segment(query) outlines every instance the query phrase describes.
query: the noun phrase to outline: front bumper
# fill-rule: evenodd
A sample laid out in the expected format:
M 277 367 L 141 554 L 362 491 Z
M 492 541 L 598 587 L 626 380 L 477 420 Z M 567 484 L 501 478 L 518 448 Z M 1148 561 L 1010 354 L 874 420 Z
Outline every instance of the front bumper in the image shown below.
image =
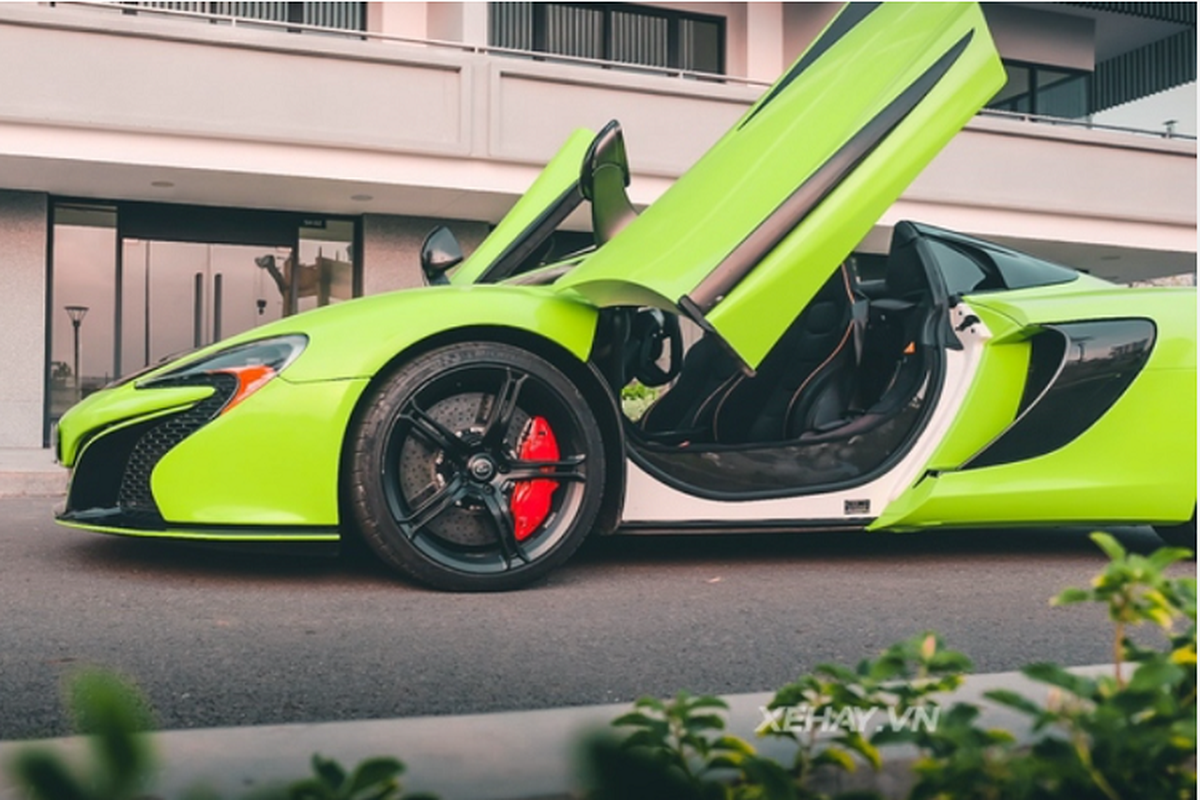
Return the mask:
M 342 443 L 355 404 L 366 384 L 366 379 L 293 384 L 280 376 L 228 412 L 222 413 L 236 386 L 218 381 L 211 387 L 191 387 L 185 401 L 180 389 L 124 386 L 94 395 L 62 418 L 59 449 L 73 469 L 66 506 L 57 519 L 64 524 L 110 533 L 224 541 L 329 541 L 338 539 L 338 477 Z

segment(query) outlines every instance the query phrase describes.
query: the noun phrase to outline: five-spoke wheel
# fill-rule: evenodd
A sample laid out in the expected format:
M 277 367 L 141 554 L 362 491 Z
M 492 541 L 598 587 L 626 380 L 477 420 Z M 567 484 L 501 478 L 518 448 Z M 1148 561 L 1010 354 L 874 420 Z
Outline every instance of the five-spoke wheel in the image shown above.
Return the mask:
M 458 590 L 498 590 L 518 587 L 538 578 L 566 560 L 584 540 L 596 517 L 603 493 L 604 455 L 597 423 L 580 390 L 548 361 L 523 349 L 497 342 L 451 345 L 424 353 L 395 371 L 377 388 L 355 430 L 348 492 L 364 539 L 385 561 L 414 578 L 439 588 Z

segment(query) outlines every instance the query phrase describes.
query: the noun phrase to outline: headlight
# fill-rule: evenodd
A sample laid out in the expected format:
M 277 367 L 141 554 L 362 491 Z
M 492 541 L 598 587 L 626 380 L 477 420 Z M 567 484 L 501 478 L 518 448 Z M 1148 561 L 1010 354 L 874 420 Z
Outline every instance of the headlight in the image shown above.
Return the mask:
M 237 381 L 231 396 L 220 412 L 225 413 L 259 389 L 294 362 L 307 345 L 307 336 L 295 334 L 266 339 L 230 347 L 137 383 L 137 389 L 173 386 L 215 384 L 229 381 L 219 376 L 231 376 Z
M 194 347 L 174 352 L 163 357 L 154 362 L 110 382 L 102 388 L 106 389 L 117 388 L 137 380 L 171 362 L 179 360 L 199 349 Z

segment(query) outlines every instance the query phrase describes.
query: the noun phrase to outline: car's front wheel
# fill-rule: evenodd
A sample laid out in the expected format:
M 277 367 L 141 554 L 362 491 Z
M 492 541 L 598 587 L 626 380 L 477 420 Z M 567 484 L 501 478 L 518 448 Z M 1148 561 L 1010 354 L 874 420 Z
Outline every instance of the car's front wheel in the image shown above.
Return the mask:
M 461 591 L 513 589 L 536 580 L 567 560 L 587 536 L 599 511 L 604 485 L 604 452 L 598 424 L 580 390 L 550 362 L 526 350 L 508 344 L 483 342 L 450 345 L 424 353 L 398 368 L 376 388 L 352 433 L 348 493 L 360 531 L 373 552 L 404 574 L 436 588 Z

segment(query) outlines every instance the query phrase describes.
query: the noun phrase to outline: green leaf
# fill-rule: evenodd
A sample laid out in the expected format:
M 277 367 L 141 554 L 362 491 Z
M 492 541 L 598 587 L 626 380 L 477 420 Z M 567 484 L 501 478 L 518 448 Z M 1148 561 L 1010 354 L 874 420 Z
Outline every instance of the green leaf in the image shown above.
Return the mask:
M 845 735 L 842 740 L 845 746 L 858 754 L 871 765 L 876 772 L 882 768 L 882 757 L 877 747 L 860 733 L 856 731 Z
M 644 729 L 636 731 L 621 741 L 620 746 L 624 748 L 636 748 L 641 747 L 655 749 L 662 749 L 667 747 L 665 737 L 655 732 Z
M 147 702 L 132 684 L 107 671 L 91 669 L 78 673 L 69 681 L 68 692 L 70 706 L 79 731 L 89 737 L 89 745 L 96 757 L 97 774 L 93 781 L 96 790 L 103 794 L 119 797 L 132 794 L 147 778 L 153 766 L 153 755 L 149 739 L 140 733 L 152 727 L 152 719 Z
M 707 767 L 714 770 L 719 769 L 725 769 L 740 770 L 744 760 L 744 756 L 737 754 L 726 754 L 714 756 L 707 761 Z
M 1179 667 L 1164 660 L 1144 662 L 1138 666 L 1127 685 L 1128 689 L 1132 691 L 1147 691 L 1175 685 L 1184 679 L 1185 675 L 1184 670 Z
M 1084 589 L 1076 587 L 1069 587 L 1061 592 L 1050 601 L 1051 606 L 1059 606 L 1090 601 L 1092 594 Z
M 705 708 L 716 708 L 728 710 L 728 703 L 719 697 L 710 695 L 703 695 L 691 699 L 689 703 L 690 708 L 694 709 Z
M 756 784 L 762 788 L 762 797 L 768 800 L 799 800 L 799 795 L 796 786 L 787 770 L 775 761 L 758 757 L 747 759 L 743 766 L 743 771 L 751 783 Z
M 663 724 L 662 720 L 653 718 L 641 712 L 634 711 L 622 715 L 613 720 L 611 725 L 615 727 L 630 726 L 646 727 L 648 728 Z
M 1113 561 L 1118 561 L 1125 558 L 1127 554 L 1125 549 L 1121 546 L 1117 539 L 1110 534 L 1098 531 L 1090 534 L 1090 537 L 1105 554 Z
M 1147 557 L 1148 563 L 1157 570 L 1160 571 L 1176 562 L 1190 558 L 1192 554 L 1190 550 L 1184 548 L 1168 547 L 1161 547 L 1156 550 Z
M 1040 716 L 1044 711 L 1043 707 L 1023 696 L 1013 691 L 1004 689 L 999 689 L 985 692 L 984 696 L 988 699 L 1002 705 L 1022 712 L 1031 716 Z
M 23 787 L 29 794 L 30 800 L 87 800 L 88 795 L 71 774 L 59 755 L 51 751 L 38 748 L 24 751 L 18 754 L 11 767 L 12 774 L 18 786 Z
M 730 735 L 722 735 L 714 741 L 713 745 L 714 749 L 720 749 L 740 753 L 744 755 L 752 755 L 756 752 L 754 747 L 744 740 L 738 737 Z
M 397 779 L 405 770 L 404 764 L 395 758 L 385 757 L 374 757 L 362 761 L 356 768 L 351 778 L 347 792 L 351 796 L 370 787 L 376 787 L 392 789 L 397 785 Z
M 644 696 L 637 699 L 634 704 L 635 708 L 648 708 L 662 713 L 666 713 L 666 707 L 661 699 L 649 696 Z
M 1028 665 L 1020 671 L 1033 680 L 1062 688 L 1080 697 L 1090 698 L 1096 693 L 1096 682 L 1090 679 L 1072 674 L 1057 664 L 1046 662 L 1041 662 Z
M 689 730 L 695 731 L 704 730 L 722 730 L 725 726 L 725 722 L 722 717 L 714 714 L 699 714 L 690 716 L 685 721 L 685 727 Z
M 320 781 L 332 789 L 340 789 L 346 779 L 346 775 L 344 770 L 336 760 L 326 758 L 315 752 L 311 758 L 312 769 Z
M 827 747 L 820 752 L 813 758 L 812 763 L 818 766 L 825 765 L 838 767 L 846 772 L 853 772 L 857 770 L 857 765 L 852 756 L 846 751 L 836 747 Z

